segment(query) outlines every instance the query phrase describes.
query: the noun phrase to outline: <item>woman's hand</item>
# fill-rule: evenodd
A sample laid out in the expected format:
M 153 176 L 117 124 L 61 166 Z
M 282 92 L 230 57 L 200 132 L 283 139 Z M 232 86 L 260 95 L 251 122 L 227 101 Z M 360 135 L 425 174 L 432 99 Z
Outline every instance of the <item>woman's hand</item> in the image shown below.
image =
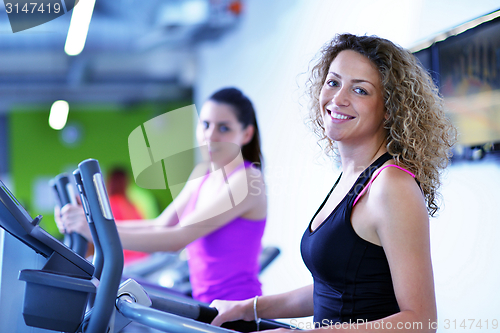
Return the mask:
M 209 306 L 214 307 L 218 310 L 218 314 L 211 323 L 211 324 L 216 326 L 220 326 L 224 323 L 238 320 L 242 320 L 249 321 L 254 320 L 253 307 L 253 298 L 241 301 L 230 301 L 214 300 Z
M 74 232 L 81 235 L 87 239 L 87 240 L 92 241 L 92 236 L 86 218 L 83 208 L 79 205 L 71 204 L 66 204 L 60 211 L 60 221 L 58 222 L 56 217 L 56 223 L 61 223 L 62 221 L 63 229 L 66 233 Z

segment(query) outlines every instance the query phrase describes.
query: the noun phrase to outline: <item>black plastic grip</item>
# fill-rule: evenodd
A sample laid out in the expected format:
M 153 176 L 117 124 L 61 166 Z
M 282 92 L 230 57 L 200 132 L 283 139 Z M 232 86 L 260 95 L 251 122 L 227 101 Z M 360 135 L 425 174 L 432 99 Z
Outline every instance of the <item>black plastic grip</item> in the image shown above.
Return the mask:
M 211 323 L 213 320 L 218 314 L 218 313 L 217 309 L 212 307 L 201 305 L 199 307 L 199 314 L 198 318 L 195 319 L 206 323 Z
M 73 189 L 73 185 L 70 181 L 70 179 L 67 174 L 63 173 L 55 177 L 54 182 L 54 188 L 57 192 L 57 196 L 61 208 L 70 203 L 75 203 L 75 194 L 69 189 Z M 68 236 L 70 237 L 69 247 L 82 257 L 85 257 L 88 247 L 88 241 L 84 237 L 76 233 L 72 233 Z
M 61 207 L 62 207 L 69 203 L 73 202 L 70 192 L 69 194 L 68 186 L 71 186 L 70 180 L 67 174 L 63 173 L 55 177 L 54 181 L 59 197 Z

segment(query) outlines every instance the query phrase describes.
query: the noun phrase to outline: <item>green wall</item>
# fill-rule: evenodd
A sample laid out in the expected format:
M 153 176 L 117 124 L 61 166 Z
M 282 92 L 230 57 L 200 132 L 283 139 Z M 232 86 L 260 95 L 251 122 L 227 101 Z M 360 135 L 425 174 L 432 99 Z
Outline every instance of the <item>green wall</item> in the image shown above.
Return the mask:
M 70 105 L 68 124 L 73 123 L 78 124 L 82 131 L 82 140 L 74 146 L 66 146 L 61 139 L 61 131 L 52 130 L 48 124 L 48 118 L 50 105 L 44 105 L 24 107 L 18 107 L 12 110 L 9 117 L 10 167 L 14 193 L 32 216 L 43 214 L 42 226 L 54 235 L 59 236 L 55 226 L 52 211 L 34 212 L 33 192 L 35 182 L 43 177 L 51 178 L 62 172 L 66 172 L 74 170 L 80 162 L 88 158 L 93 158 L 99 161 L 103 174 L 110 168 L 116 165 L 120 165 L 129 168 L 131 174 L 128 146 L 128 137 L 132 130 L 146 121 L 156 116 L 193 103 L 189 101 L 158 105 L 159 104 L 145 104 L 122 108 L 112 105 Z M 171 201 L 171 196 L 168 190 L 146 190 L 155 197 L 158 210 L 164 209 Z

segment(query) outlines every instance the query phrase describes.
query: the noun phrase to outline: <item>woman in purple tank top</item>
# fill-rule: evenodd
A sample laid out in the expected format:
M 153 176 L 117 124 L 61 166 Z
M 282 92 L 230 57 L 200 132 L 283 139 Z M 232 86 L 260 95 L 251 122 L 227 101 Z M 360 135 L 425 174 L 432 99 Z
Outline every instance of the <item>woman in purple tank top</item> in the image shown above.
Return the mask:
M 262 294 L 261 285 L 258 279 L 259 265 L 258 258 L 261 251 L 261 240 L 266 222 L 267 206 L 265 187 L 261 170 L 261 159 L 260 138 L 254 109 L 250 100 L 240 91 L 234 88 L 226 88 L 216 92 L 205 102 L 200 112 L 200 120 L 196 132 L 199 145 L 205 151 L 206 162 L 199 164 L 191 174 L 190 180 L 170 205 L 154 220 L 117 225 L 123 249 L 145 252 L 168 251 L 176 251 L 187 247 L 191 281 L 194 298 L 208 303 L 215 299 L 240 300 Z M 91 236 L 80 206 L 67 205 L 62 211 L 61 221 L 67 232 L 77 232 L 91 240 Z

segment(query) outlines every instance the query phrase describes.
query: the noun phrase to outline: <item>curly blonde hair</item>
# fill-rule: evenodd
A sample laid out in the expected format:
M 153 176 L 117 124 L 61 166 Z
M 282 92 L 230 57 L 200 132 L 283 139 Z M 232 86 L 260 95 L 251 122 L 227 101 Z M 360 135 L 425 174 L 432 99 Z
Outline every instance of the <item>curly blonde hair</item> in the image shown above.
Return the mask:
M 350 34 L 340 34 L 324 46 L 320 51 L 307 83 L 307 93 L 310 99 L 309 123 L 314 133 L 319 136 L 319 142 L 327 155 L 337 155 L 335 143 L 326 136 L 319 100 L 320 93 L 332 61 L 342 50 L 353 50 L 367 57 L 379 70 L 384 93 L 385 109 L 389 116 L 384 125 L 387 132 L 387 150 L 399 165 L 403 165 L 416 175 L 425 197 L 428 212 L 433 217 L 437 211 L 439 195 L 437 191 L 440 185 L 440 173 L 448 164 L 452 147 L 456 141 L 456 130 L 445 115 L 442 99 L 431 77 L 410 52 L 385 39 L 374 36 L 358 36 Z

